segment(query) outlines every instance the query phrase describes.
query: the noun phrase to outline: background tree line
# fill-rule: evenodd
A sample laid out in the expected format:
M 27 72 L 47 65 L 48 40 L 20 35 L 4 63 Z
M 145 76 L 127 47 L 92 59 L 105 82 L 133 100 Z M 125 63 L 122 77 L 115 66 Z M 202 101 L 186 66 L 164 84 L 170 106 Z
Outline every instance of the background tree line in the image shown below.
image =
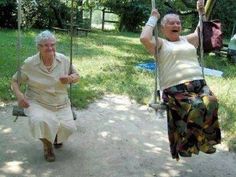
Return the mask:
M 76 12 L 75 16 L 78 20 L 82 18 L 82 13 L 81 9 L 101 9 L 105 8 L 113 12 L 119 16 L 119 22 L 116 28 L 120 31 L 126 31 L 139 32 L 150 14 L 151 4 L 151 0 L 75 0 L 76 4 Z M 71 5 L 71 0 L 22 0 L 23 20 L 22 26 L 26 28 L 49 28 L 53 26 L 57 26 L 62 27 L 70 21 Z M 155 0 L 159 10 L 162 15 L 169 11 L 171 6 L 176 11 L 180 12 L 183 22 L 184 27 L 192 29 L 195 26 L 198 20 L 198 16 L 196 10 L 196 0 Z M 207 0 L 211 2 L 215 2 L 212 10 L 210 14 L 210 19 L 219 19 L 222 21 L 224 34 L 227 36 L 231 35 L 233 25 L 236 20 L 236 2 L 233 0 Z M 0 0 L 0 27 L 5 28 L 16 28 L 17 24 L 17 1 L 13 0 Z

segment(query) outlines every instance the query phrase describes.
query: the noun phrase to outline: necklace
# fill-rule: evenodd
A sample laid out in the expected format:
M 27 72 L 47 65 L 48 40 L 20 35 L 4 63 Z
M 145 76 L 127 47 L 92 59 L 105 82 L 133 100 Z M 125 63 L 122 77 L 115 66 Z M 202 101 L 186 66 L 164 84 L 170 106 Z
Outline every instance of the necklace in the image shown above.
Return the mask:
M 43 64 L 47 70 L 50 70 L 52 68 L 54 61 L 54 57 L 51 64 L 49 65 L 47 65 L 45 64 L 43 59 L 41 55 L 40 54 L 40 58 Z
M 53 64 L 53 63 L 52 64 L 48 66 L 44 65 L 49 72 L 52 68 Z
M 52 64 L 48 66 L 44 65 L 47 69 L 52 67 L 53 66 L 53 62 Z

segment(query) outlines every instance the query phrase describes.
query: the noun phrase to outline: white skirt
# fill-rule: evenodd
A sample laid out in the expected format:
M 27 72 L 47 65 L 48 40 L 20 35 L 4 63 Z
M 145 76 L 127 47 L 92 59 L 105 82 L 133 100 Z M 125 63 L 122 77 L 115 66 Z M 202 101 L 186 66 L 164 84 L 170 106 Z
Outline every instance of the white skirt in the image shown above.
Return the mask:
M 73 116 L 72 111 L 70 106 L 64 107 L 66 108 L 59 109 L 56 111 L 49 110 L 35 102 L 30 101 L 30 107 L 25 109 L 25 113 L 29 118 L 29 124 L 32 135 L 35 139 L 40 139 L 44 138 L 53 143 L 57 134 L 57 142 L 59 143 L 63 142 L 68 139 L 69 136 L 77 130 L 75 122 L 73 119 Z

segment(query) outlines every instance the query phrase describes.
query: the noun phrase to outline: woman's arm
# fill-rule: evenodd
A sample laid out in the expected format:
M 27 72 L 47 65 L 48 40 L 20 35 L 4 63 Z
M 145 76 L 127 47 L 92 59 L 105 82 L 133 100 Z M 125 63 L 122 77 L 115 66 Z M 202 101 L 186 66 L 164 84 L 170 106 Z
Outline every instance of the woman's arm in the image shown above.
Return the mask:
M 68 75 L 64 75 L 59 78 L 60 82 L 63 84 L 69 84 L 78 82 L 80 77 L 79 78 L 79 74 L 75 73 Z
M 75 68 L 74 65 L 72 65 L 71 74 L 66 75 L 62 75 L 59 79 L 62 84 L 69 84 L 78 82 L 80 78 L 80 76 L 78 72 Z
M 158 47 L 158 49 L 161 45 L 161 41 L 159 38 L 156 42 L 153 36 L 153 31 L 156 25 L 157 21 L 160 16 L 159 11 L 158 13 L 157 9 L 153 9 L 152 12 L 152 13 L 148 21 L 144 27 L 140 36 L 140 40 L 142 44 L 143 44 L 150 54 L 154 55 L 155 53 L 156 47 Z M 158 44 L 157 46 L 155 45 Z
M 69 75 L 71 80 L 70 79 L 70 83 L 74 83 L 79 82 L 80 77 L 78 73 L 74 73 Z
M 25 108 L 29 107 L 29 104 L 23 93 L 20 91 L 20 87 L 16 80 L 13 79 L 11 83 L 11 88 L 13 91 L 17 99 L 18 103 L 19 106 Z
M 199 30 L 200 21 L 199 21 L 197 26 L 194 32 L 186 36 L 188 41 L 192 44 L 197 48 L 199 44 L 198 30 Z M 204 4 L 204 0 L 198 0 L 197 3 L 197 8 L 199 16 L 199 17 L 201 16 L 203 21 L 206 21 L 206 18 Z M 200 17 L 199 20 L 201 19 Z

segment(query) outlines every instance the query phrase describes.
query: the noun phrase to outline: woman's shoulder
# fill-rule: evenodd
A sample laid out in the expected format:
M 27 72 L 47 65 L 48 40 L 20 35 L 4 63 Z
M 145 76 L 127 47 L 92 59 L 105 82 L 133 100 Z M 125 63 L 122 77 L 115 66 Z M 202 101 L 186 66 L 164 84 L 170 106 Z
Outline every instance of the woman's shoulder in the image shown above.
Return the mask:
M 24 64 L 31 64 L 29 65 L 33 64 L 36 64 L 40 62 L 40 60 L 39 53 L 38 53 L 34 55 L 29 57 L 28 58 L 24 60 Z
M 61 60 L 65 61 L 63 60 L 68 60 L 68 57 L 65 55 L 61 53 L 56 52 L 55 55 L 57 59 Z
M 187 36 L 180 36 L 180 38 L 179 36 L 180 40 L 184 41 L 188 41 L 187 38 Z

